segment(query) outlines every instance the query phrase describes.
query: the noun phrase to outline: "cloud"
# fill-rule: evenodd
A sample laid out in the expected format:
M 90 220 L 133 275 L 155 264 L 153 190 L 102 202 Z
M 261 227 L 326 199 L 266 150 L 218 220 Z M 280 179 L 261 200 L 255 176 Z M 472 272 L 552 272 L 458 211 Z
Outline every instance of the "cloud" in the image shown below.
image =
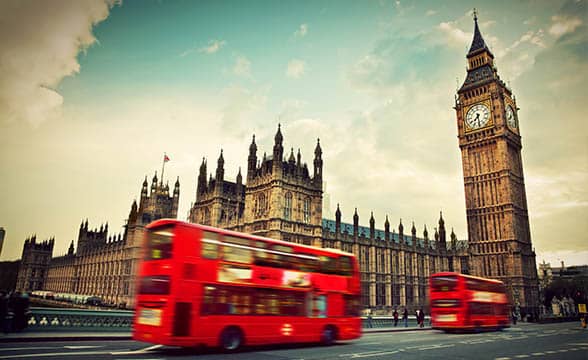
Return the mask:
M 552 24 L 549 30 L 550 34 L 556 37 L 560 37 L 565 34 L 569 33 L 574 32 L 576 28 L 582 24 L 582 19 L 573 16 L 556 15 L 552 17 Z
M 286 75 L 287 77 L 297 79 L 304 75 L 306 67 L 306 63 L 302 60 L 297 59 L 289 60 L 286 71 Z
M 213 39 L 208 42 L 208 46 L 203 47 L 198 50 L 201 52 L 207 54 L 213 54 L 219 51 L 226 43 L 226 41 L 222 40 L 217 40 Z
M 235 63 L 233 67 L 233 73 L 241 77 L 251 77 L 251 62 L 247 57 L 240 55 L 239 54 L 236 58 Z
M 437 11 L 435 10 L 427 10 L 425 14 L 427 16 L 431 16 L 437 14 Z
M 304 23 L 305 24 L 301 24 L 298 29 L 294 32 L 294 36 L 297 37 L 304 37 L 307 35 L 308 31 L 308 24 Z
M 111 7 L 115 4 L 115 0 L 93 1 L 52 1 L 50 6 L 39 6 L 38 1 L 9 0 L 0 2 L 0 13 L 3 14 L 0 23 L 0 79 L 0 122 L 7 123 L 18 121 L 23 121 L 35 126 L 60 115 L 63 98 L 55 89 L 63 78 L 80 72 L 80 67 L 77 58 L 79 52 L 86 49 L 97 41 L 92 32 L 92 27 L 107 18 Z
M 438 25 L 438 29 L 445 33 L 447 37 L 446 39 L 448 44 L 457 47 L 461 48 L 466 45 L 470 43 L 472 39 L 472 34 L 465 32 L 457 27 L 455 22 L 443 22 Z

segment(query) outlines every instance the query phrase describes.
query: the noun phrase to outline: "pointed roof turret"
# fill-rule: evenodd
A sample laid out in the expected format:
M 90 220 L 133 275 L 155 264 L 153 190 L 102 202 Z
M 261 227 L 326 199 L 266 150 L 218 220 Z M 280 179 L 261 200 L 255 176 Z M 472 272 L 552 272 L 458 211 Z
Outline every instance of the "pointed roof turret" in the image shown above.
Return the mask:
M 283 137 L 281 131 L 281 124 L 278 124 L 278 128 L 277 132 L 275 136 L 275 144 L 277 145 L 281 145 L 283 141 Z
M 322 153 L 322 149 L 320 145 L 320 138 L 317 138 L 317 144 L 315 148 L 315 157 L 319 159 L 321 158 Z
M 477 12 L 475 8 L 473 13 L 475 25 L 474 32 L 472 43 L 468 52 L 468 57 L 475 55 L 484 50 L 488 51 L 491 55 L 491 53 L 483 38 L 479 29 L 478 23 Z
M 295 164 L 296 160 L 294 155 L 293 148 L 291 148 L 291 154 L 290 154 L 288 162 L 292 164 Z

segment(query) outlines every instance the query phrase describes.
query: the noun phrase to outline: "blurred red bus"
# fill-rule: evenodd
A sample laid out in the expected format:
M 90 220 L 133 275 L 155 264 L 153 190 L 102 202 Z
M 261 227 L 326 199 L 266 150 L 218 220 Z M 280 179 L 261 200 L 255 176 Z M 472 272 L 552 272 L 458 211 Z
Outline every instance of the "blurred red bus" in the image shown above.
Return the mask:
M 433 328 L 449 331 L 454 330 L 468 330 L 499 329 L 508 327 L 510 323 L 509 308 L 505 286 L 501 281 L 449 272 L 442 272 L 431 275 L 430 280 L 431 323 Z
M 297 342 L 319 342 L 330 344 L 337 340 L 355 339 L 361 337 L 360 298 L 360 284 L 358 264 L 353 255 L 339 250 L 318 248 L 164 218 L 148 225 L 143 250 L 143 259 L 140 266 L 133 331 L 133 339 L 158 344 L 189 347 L 200 345 L 218 346 L 232 352 L 245 344 L 252 345 Z

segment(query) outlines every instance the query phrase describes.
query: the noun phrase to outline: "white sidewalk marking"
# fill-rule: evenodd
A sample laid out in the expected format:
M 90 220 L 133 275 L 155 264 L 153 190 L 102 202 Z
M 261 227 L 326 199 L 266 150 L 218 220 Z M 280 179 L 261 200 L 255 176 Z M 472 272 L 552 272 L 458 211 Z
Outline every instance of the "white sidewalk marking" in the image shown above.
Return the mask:
M 103 346 L 96 346 L 84 345 L 80 345 L 78 346 L 63 346 L 64 348 L 69 349 L 74 349 L 72 350 L 79 349 L 85 349 L 96 348 L 105 347 Z

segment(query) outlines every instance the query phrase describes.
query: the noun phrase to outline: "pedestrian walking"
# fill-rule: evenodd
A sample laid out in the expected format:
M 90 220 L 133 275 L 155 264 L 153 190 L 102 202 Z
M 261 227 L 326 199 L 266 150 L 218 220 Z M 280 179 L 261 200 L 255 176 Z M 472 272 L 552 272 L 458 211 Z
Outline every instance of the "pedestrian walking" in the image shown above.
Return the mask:
M 418 321 L 420 328 L 423 328 L 424 326 L 425 315 L 423 309 L 422 311 L 422 307 L 419 311 L 419 319 Z
M 394 323 L 394 327 L 396 327 L 398 322 L 399 316 L 397 309 L 395 307 L 393 314 Z
M 368 318 L 367 316 L 368 322 L 368 328 L 372 328 L 373 326 L 372 320 L 372 316 L 371 309 L 368 314 Z
M 513 325 L 516 325 L 517 323 L 517 315 L 516 311 L 513 311 L 512 314 L 512 319 Z
M 407 327 L 408 327 L 408 311 L 406 307 L 405 306 L 404 311 L 402 317 L 403 323 L 404 321 L 404 326 Z

